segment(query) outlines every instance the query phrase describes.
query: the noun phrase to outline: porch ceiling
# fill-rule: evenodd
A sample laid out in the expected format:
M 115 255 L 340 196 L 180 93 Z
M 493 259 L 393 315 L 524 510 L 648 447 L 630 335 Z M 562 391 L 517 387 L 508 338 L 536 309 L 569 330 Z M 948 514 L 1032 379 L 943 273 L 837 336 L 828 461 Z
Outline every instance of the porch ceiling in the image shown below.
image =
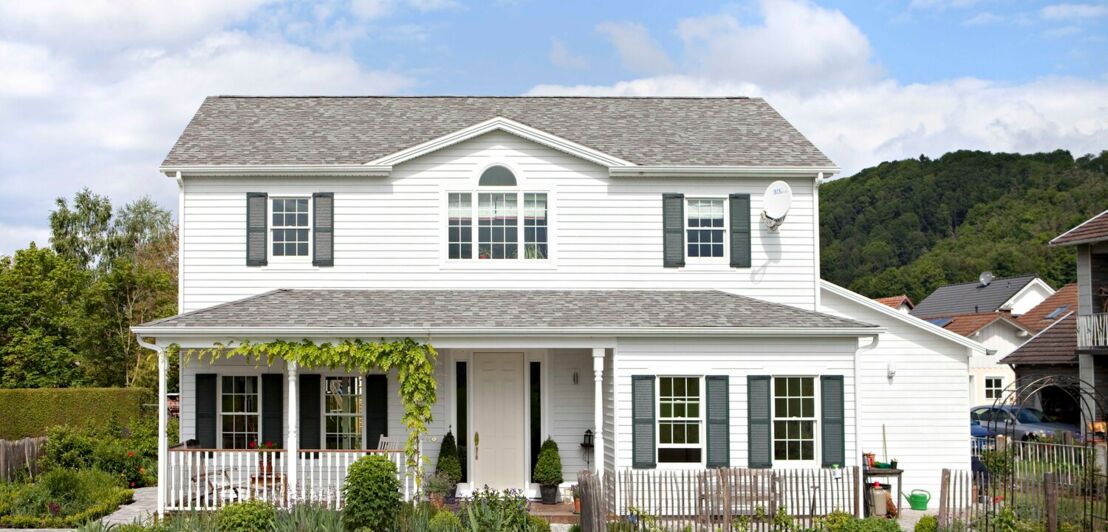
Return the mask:
M 755 331 L 759 330 L 822 331 L 832 334 L 873 334 L 880 329 L 870 324 L 719 291 L 598 290 L 346 290 L 282 289 L 152 322 L 133 328 L 139 334 L 150 335 L 239 330 L 245 333 L 257 330 L 333 331 L 409 331 L 418 329 L 433 332 L 470 330 L 511 334 L 527 331 L 609 333 L 622 331 L 685 330 Z

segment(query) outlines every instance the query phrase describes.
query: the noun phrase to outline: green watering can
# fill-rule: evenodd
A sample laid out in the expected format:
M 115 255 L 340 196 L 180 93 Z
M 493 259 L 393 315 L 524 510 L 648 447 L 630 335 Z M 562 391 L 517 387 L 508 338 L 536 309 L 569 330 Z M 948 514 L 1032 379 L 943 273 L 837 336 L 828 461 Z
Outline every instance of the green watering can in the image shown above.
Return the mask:
M 913 510 L 926 510 L 931 495 L 925 490 L 915 489 L 908 495 L 904 496 Z

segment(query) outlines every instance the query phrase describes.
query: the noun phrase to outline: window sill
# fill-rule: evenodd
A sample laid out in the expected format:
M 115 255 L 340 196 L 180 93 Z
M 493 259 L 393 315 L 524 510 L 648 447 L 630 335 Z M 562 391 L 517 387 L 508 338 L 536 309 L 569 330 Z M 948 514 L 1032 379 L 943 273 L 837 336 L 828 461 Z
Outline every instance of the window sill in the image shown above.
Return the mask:
M 556 270 L 557 266 L 551 259 L 541 260 L 518 260 L 473 259 L 471 260 L 451 260 L 440 265 L 440 269 L 445 270 Z
M 310 259 L 305 261 L 295 261 L 291 262 L 277 261 L 270 260 L 266 266 L 262 266 L 261 269 L 265 271 L 316 271 L 320 269 L 320 267 L 313 265 Z
M 729 261 L 723 260 L 713 260 L 709 261 L 701 260 L 694 260 L 686 259 L 684 269 L 691 270 L 712 270 L 729 269 L 730 265 Z

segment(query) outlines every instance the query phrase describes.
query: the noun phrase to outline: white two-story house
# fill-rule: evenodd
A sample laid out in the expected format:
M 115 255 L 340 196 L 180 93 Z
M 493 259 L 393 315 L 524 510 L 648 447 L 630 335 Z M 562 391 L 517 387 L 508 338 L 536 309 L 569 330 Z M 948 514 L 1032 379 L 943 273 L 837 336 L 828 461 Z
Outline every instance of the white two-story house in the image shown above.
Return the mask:
M 188 357 L 190 350 L 278 340 L 318 344 L 405 338 L 432 346 L 436 394 L 418 451 L 431 465 L 448 430 L 457 437 L 466 473 L 459 494 L 482 485 L 537 493 L 530 474 L 540 443 L 549 437 L 558 442 L 567 485 L 586 467 L 608 476 L 624 469 L 739 467 L 759 468 L 857 466 L 863 452 L 882 453 L 882 436 L 916 488 L 937 486 L 939 468 L 969 466 L 966 361 L 981 345 L 819 280 L 818 186 L 838 168 L 765 101 L 751 98 L 215 97 L 206 99 L 160 168 L 179 184 L 180 315 L 134 328 L 144 343 L 166 358 L 181 349 L 181 440 L 190 447 L 161 450 L 160 509 L 196 508 L 266 486 L 261 463 L 237 450 L 272 441 L 283 501 L 322 497 L 334 501 L 351 458 L 408 439 L 400 374 L 375 368 L 309 367 L 277 359 Z

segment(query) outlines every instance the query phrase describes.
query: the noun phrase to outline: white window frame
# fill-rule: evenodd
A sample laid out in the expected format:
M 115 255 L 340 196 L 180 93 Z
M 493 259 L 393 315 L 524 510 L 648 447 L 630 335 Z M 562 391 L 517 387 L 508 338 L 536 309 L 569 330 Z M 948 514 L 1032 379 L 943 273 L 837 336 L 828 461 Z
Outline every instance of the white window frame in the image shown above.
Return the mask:
M 660 375 L 655 377 L 655 464 L 658 469 L 683 469 L 705 467 L 707 456 L 706 439 L 706 399 L 705 380 L 703 375 Z M 694 418 L 663 418 L 661 414 L 661 402 L 662 394 L 661 381 L 666 378 L 696 379 L 698 383 L 699 399 L 699 415 L 696 419 L 699 425 L 698 445 L 680 444 L 661 444 L 661 424 L 665 421 L 693 420 Z M 661 462 L 659 454 L 662 448 L 700 448 L 700 462 Z
M 361 431 L 359 435 L 360 445 L 355 450 L 362 450 L 366 449 L 365 432 L 365 410 L 366 382 L 362 375 L 326 374 L 321 376 L 321 401 L 320 405 L 321 425 L 320 429 L 321 441 L 321 448 L 327 450 L 347 450 L 328 447 L 327 437 L 329 433 L 327 429 L 327 416 L 361 418 Z M 356 414 L 342 413 L 329 413 L 327 408 L 328 388 L 327 383 L 329 379 L 339 379 L 342 378 L 356 379 L 356 386 L 362 391 L 359 395 L 360 407 L 360 412 Z
M 771 379 L 770 394 L 770 454 L 773 467 L 792 468 L 811 468 L 820 467 L 822 454 L 821 444 L 822 440 L 821 423 L 822 413 L 820 379 L 820 375 L 789 375 L 773 375 Z M 812 379 L 813 385 L 813 417 L 798 417 L 778 418 L 776 404 L 776 382 L 778 378 L 784 379 L 793 378 L 803 378 Z M 811 421 L 813 429 L 813 455 L 811 460 L 800 460 L 780 459 L 776 458 L 776 451 L 777 439 L 775 433 L 776 426 L 774 422 L 779 421 Z
M 729 264 L 730 258 L 730 241 L 729 212 L 730 202 L 727 196 L 693 196 L 686 197 L 683 207 L 683 251 L 687 264 Z M 693 228 L 689 226 L 690 203 L 694 201 L 703 201 L 701 200 L 721 201 L 723 205 L 723 257 L 690 257 L 688 248 L 689 244 L 688 231 L 693 230 L 700 230 L 704 228 Z
M 313 248 L 314 207 L 312 195 L 308 194 L 281 194 L 267 197 L 267 255 L 270 264 L 300 264 L 312 262 Z M 277 226 L 273 225 L 273 200 L 286 200 L 288 199 L 307 199 L 308 226 L 304 227 Z M 308 251 L 306 255 L 300 256 L 274 255 L 273 250 L 273 232 L 277 229 L 308 229 Z
M 223 421 L 224 415 L 251 415 L 256 417 L 257 431 L 254 435 L 254 440 L 259 446 L 264 443 L 260 438 L 263 432 L 262 421 L 262 405 L 263 397 L 261 387 L 261 375 L 224 374 L 217 374 L 218 415 L 217 420 L 217 449 L 239 449 L 224 447 L 224 426 Z M 256 411 L 252 412 L 225 412 L 223 408 L 224 389 L 223 384 L 223 378 L 251 378 L 255 379 Z M 283 447 L 284 442 L 272 442 L 277 447 Z M 233 434 L 250 434 L 243 432 L 237 432 Z M 248 449 L 249 438 L 246 445 L 243 449 Z
M 503 266 L 516 267 L 549 267 L 554 257 L 554 243 L 553 194 L 550 190 L 515 187 L 490 187 L 486 186 L 468 190 L 449 189 L 444 192 L 443 207 L 444 213 L 441 224 L 442 230 L 442 242 L 441 251 L 444 264 L 452 266 L 491 267 Z M 479 194 L 514 194 L 516 198 L 517 257 L 513 259 L 480 259 L 478 255 L 480 250 L 479 239 Z M 470 196 L 470 214 L 472 243 L 470 258 L 451 258 L 449 251 L 450 240 L 449 236 L 450 198 L 456 194 L 464 194 Z M 542 194 L 546 196 L 546 257 L 541 259 L 525 259 L 526 250 L 525 199 L 527 194 Z
M 993 400 L 1001 398 L 1005 385 L 1003 376 L 985 376 L 983 380 L 984 386 L 984 398 Z M 994 381 L 992 380 L 998 381 L 998 386 L 994 387 L 990 387 L 990 381 Z

